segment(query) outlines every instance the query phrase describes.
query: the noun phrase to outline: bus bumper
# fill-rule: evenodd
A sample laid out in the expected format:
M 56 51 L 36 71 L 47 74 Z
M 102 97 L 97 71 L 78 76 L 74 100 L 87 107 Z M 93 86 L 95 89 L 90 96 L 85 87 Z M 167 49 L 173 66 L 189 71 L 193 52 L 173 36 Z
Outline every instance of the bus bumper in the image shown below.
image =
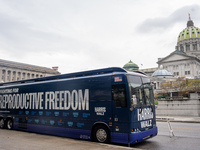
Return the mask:
M 143 132 L 129 134 L 129 143 L 127 144 L 134 144 L 140 142 L 141 142 L 148 139 L 153 137 L 157 135 L 158 129 L 157 131 L 157 127 L 155 127 L 146 131 L 141 131 Z
M 150 130 L 135 133 L 133 132 L 130 134 L 115 133 L 111 133 L 111 142 L 117 143 L 128 144 L 133 144 L 138 143 L 153 137 L 157 135 L 158 129 L 157 131 L 157 127 L 153 127 L 155 128 L 149 129 Z

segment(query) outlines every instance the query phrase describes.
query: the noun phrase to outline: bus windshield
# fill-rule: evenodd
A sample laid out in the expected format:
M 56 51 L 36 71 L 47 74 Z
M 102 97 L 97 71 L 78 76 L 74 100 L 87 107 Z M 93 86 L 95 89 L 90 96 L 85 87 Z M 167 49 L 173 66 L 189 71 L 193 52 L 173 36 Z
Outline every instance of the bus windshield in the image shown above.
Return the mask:
M 128 78 L 129 85 L 130 101 L 131 106 L 149 106 L 154 104 L 153 89 L 150 83 L 150 81 L 149 79 L 144 77 L 134 76 L 129 75 Z

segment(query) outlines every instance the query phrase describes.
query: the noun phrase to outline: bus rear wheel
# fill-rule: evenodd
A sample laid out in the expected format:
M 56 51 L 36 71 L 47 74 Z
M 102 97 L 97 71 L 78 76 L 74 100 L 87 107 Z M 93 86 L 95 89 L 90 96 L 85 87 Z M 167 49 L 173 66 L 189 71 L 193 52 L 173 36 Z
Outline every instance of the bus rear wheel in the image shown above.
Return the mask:
M 13 127 L 13 123 L 12 119 L 8 119 L 7 122 L 7 129 L 11 130 Z
M 109 143 L 110 141 L 110 136 L 109 129 L 106 127 L 102 125 L 99 125 L 95 127 L 94 130 L 93 134 L 94 140 L 94 141 L 102 143 Z
M 0 128 L 3 129 L 5 124 L 4 119 L 2 118 L 0 118 Z

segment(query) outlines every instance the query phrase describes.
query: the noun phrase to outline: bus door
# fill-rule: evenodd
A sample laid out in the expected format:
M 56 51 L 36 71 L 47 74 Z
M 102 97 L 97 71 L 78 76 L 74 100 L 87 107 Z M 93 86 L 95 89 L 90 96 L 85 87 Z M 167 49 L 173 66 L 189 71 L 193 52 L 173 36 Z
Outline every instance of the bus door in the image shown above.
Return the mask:
M 114 132 L 123 133 L 127 133 L 129 128 L 128 123 L 129 113 L 129 109 L 127 109 L 127 96 L 126 91 L 127 93 L 126 86 L 124 83 L 120 83 L 118 84 L 113 84 L 112 87 L 112 98 L 113 102 L 112 113 L 113 113 L 112 118 L 112 123 L 113 121 L 112 127 L 112 131 Z
M 129 91 L 131 100 L 130 101 L 131 104 L 129 105 L 131 106 L 133 110 L 131 118 L 132 118 L 132 123 L 131 128 L 133 128 L 135 132 L 147 130 L 153 127 L 153 124 L 155 124 L 155 117 L 153 92 L 152 86 L 150 84 L 150 80 L 147 78 L 140 77 L 136 76 L 128 76 L 129 84 Z

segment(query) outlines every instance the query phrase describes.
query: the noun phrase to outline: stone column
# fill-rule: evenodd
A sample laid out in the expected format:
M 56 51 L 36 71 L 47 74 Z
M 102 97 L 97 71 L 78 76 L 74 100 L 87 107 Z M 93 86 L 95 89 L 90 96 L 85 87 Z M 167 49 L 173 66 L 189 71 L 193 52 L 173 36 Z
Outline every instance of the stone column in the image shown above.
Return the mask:
M 193 45 L 194 44 L 190 43 L 190 51 L 193 51 Z
M 12 71 L 10 70 L 8 70 L 8 74 L 9 76 L 8 81 L 11 82 L 12 80 Z
M 183 47 L 184 52 L 186 52 L 186 44 L 184 44 Z
M 0 69 L 0 84 L 2 81 L 2 69 Z
M 20 72 L 19 80 L 22 80 L 22 72 Z
M 15 72 L 14 81 L 17 81 L 17 71 L 14 71 L 13 74 Z
M 200 51 L 200 42 L 197 42 L 197 51 Z
M 27 73 L 25 71 L 25 79 L 27 79 Z
M 7 70 L 5 69 L 4 82 L 7 82 Z

